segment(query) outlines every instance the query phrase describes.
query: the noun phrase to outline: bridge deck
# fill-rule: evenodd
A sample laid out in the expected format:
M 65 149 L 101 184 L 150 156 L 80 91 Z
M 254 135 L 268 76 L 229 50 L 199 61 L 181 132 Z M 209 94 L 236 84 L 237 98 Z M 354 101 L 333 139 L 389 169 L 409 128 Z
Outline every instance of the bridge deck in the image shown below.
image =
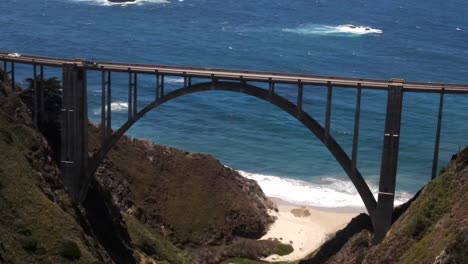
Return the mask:
M 227 80 L 280 83 L 293 84 L 302 83 L 303 85 L 322 86 L 345 87 L 354 88 L 361 87 L 365 89 L 387 89 L 392 80 L 365 79 L 297 74 L 266 72 L 234 70 L 188 67 L 184 67 L 157 65 L 102 62 L 87 63 L 82 60 L 59 58 L 24 55 L 17 57 L 13 57 L 4 52 L 0 52 L 0 60 L 24 64 L 34 64 L 55 67 L 61 67 L 65 64 L 75 64 L 79 67 L 89 70 L 120 72 L 126 72 L 175 76 L 198 78 L 207 78 L 221 80 Z M 464 84 L 454 84 L 411 82 L 403 81 L 403 91 L 410 92 L 425 92 L 455 94 L 468 94 L 468 85 Z

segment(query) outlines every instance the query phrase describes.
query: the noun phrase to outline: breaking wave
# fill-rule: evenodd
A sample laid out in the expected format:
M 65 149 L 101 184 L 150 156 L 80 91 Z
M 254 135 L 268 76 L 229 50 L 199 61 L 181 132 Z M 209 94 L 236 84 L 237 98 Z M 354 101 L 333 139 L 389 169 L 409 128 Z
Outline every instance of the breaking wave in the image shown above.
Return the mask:
M 173 84 L 183 84 L 184 82 L 184 78 L 180 77 L 166 77 L 165 80 L 165 82 Z
M 111 6 L 118 5 L 122 6 L 133 5 L 152 4 L 164 4 L 171 3 L 167 0 L 140 0 L 121 2 L 122 3 L 111 2 L 107 0 L 74 0 L 72 1 L 79 2 L 89 2 L 104 6 Z
M 319 207 L 333 208 L 342 207 L 365 207 L 360 196 L 351 181 L 345 181 L 330 177 L 321 178 L 319 183 L 314 183 L 268 175 L 255 174 L 242 171 L 238 171 L 242 176 L 257 181 L 265 194 L 270 197 L 275 197 L 295 204 Z M 409 200 L 413 196 L 409 193 L 403 192 L 397 193 L 395 199 L 395 205 L 401 204 Z M 371 190 L 375 197 L 377 197 L 378 190 L 377 186 L 370 185 Z
M 310 24 L 308 25 L 303 25 L 296 28 L 285 28 L 281 31 L 286 32 L 299 34 L 310 35 L 329 35 L 346 36 L 372 34 L 382 34 L 384 30 L 372 28 L 367 26 L 357 26 L 350 24 L 334 26 L 324 25 Z
M 128 107 L 128 103 L 126 102 L 112 102 L 111 104 L 111 108 L 112 112 L 123 112 L 127 111 Z M 96 115 L 100 115 L 101 113 L 101 108 L 97 108 L 92 112 Z M 106 107 L 107 109 L 107 106 Z

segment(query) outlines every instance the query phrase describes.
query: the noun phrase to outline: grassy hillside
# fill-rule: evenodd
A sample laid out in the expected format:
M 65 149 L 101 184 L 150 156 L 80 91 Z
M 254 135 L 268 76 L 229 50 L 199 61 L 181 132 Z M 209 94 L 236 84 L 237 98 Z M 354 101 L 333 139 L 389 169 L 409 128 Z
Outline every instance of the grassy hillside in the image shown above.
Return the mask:
M 336 254 L 324 258 L 325 247 L 321 248 L 315 255 L 301 263 L 307 264 L 318 263 L 409 263 L 468 263 L 468 148 L 466 148 L 452 160 L 447 168 L 442 170 L 441 175 L 427 185 L 393 225 L 383 242 L 378 245 L 372 245 L 372 233 L 368 228 L 356 233 L 346 242 Z
M 88 237 L 75 219 L 75 209 L 61 187 L 58 177 L 58 170 L 51 158 L 44 139 L 31 125 L 31 121 L 26 109 L 18 97 L 0 82 L 0 218 L 0 262 L 11 263 L 100 263 L 105 262 L 109 259 L 106 253 Z

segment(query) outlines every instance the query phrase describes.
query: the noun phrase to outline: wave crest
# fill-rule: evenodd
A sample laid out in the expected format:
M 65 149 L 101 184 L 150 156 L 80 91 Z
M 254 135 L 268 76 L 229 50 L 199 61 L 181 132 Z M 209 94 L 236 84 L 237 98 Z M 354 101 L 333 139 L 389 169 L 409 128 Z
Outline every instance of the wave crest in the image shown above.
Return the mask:
M 81 2 L 91 2 L 99 5 L 106 6 L 111 6 L 118 5 L 122 6 L 133 5 L 152 4 L 164 4 L 171 3 L 167 0 L 140 0 L 121 2 L 122 3 L 111 2 L 107 0 L 74 0 L 72 1 Z
M 114 112 L 123 112 L 127 111 L 128 107 L 128 102 L 123 102 L 117 101 L 119 102 L 112 102 L 111 105 L 111 110 Z M 100 109 L 102 108 L 97 108 L 92 112 L 96 115 L 100 115 L 102 110 Z M 107 105 L 105 107 L 107 110 Z
M 342 207 L 365 207 L 360 196 L 351 181 L 345 181 L 330 177 L 321 178 L 319 183 L 313 183 L 297 180 L 268 175 L 250 173 L 243 171 L 238 171 L 242 176 L 257 181 L 265 194 L 270 197 L 275 197 L 295 204 L 319 207 L 333 208 Z M 413 196 L 409 193 L 403 192 L 397 193 L 395 199 L 395 205 L 401 204 L 409 200 Z M 375 197 L 377 197 L 378 187 L 370 184 L 370 188 Z
M 281 31 L 286 32 L 299 34 L 310 35 L 335 35 L 339 36 L 354 35 L 377 34 L 382 34 L 384 30 L 372 28 L 368 26 L 357 26 L 350 24 L 340 25 L 336 26 L 322 25 L 312 24 L 310 25 L 303 25 L 296 28 L 285 28 Z

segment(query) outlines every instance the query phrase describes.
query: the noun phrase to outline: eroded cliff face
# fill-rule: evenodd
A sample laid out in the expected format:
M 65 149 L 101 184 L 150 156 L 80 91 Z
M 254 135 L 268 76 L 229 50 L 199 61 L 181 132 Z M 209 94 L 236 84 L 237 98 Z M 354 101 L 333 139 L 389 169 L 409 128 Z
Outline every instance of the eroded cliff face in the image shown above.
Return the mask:
M 325 246 L 318 250 L 314 256 L 300 263 L 340 263 L 454 263 L 468 263 L 468 147 L 461 152 L 454 157 L 447 168 L 442 170 L 441 175 L 426 186 L 395 222 L 383 242 L 378 245 L 372 245 L 372 233 L 370 228 L 363 228 L 350 237 L 346 237 L 346 242 L 335 254 L 325 256 Z
M 150 142 L 124 137 L 117 144 L 96 174 L 99 182 L 104 186 L 109 187 L 116 203 L 120 206 L 123 211 L 136 218 L 153 230 L 165 235 L 177 244 L 187 247 L 194 247 L 198 245 L 211 245 L 224 244 L 236 236 L 248 238 L 260 238 L 274 220 L 267 212 L 275 209 L 274 205 L 266 197 L 256 182 L 245 178 L 235 171 L 222 165 L 219 161 L 209 155 L 188 153 L 177 149 L 156 145 Z M 93 135 L 99 135 L 97 127 L 92 126 Z M 96 142 L 94 136 L 91 142 Z

